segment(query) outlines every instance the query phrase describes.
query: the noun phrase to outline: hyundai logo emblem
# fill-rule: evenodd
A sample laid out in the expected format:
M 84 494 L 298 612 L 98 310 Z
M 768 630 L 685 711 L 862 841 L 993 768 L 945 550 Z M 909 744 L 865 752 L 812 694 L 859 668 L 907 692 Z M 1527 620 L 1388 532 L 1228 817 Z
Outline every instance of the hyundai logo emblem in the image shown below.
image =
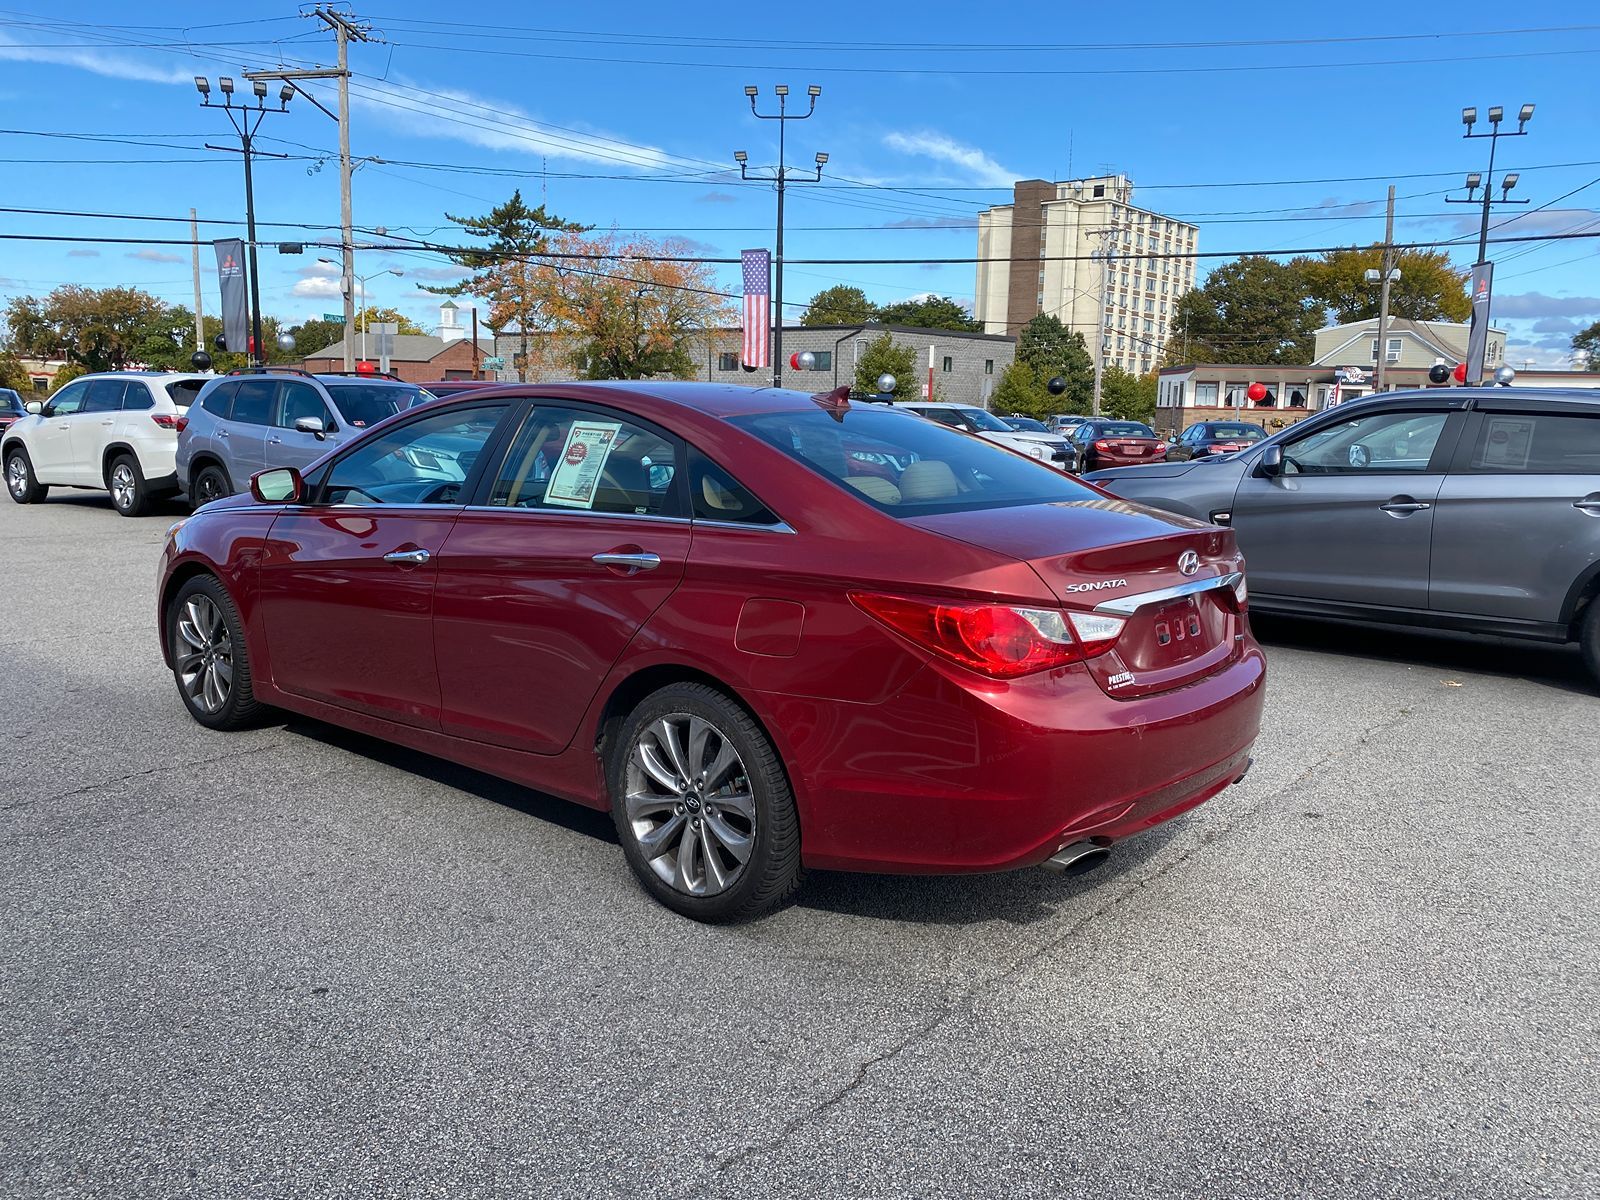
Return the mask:
M 1200 564 L 1199 555 L 1194 550 L 1186 550 L 1178 558 L 1177 565 L 1181 574 L 1185 576 L 1193 576 L 1198 572 Z

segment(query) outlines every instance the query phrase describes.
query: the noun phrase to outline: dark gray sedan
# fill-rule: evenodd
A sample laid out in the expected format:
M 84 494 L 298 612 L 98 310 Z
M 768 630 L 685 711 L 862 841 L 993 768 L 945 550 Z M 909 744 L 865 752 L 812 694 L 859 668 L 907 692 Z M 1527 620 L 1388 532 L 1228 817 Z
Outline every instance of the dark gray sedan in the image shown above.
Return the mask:
M 1579 642 L 1590 671 L 1600 673 L 1600 504 L 1600 389 L 1440 388 L 1389 394 L 1323 412 L 1233 455 L 1093 472 L 1085 478 L 1125 498 L 1234 528 L 1247 560 L 1251 606 L 1259 611 L 1470 631 L 1553 642 Z

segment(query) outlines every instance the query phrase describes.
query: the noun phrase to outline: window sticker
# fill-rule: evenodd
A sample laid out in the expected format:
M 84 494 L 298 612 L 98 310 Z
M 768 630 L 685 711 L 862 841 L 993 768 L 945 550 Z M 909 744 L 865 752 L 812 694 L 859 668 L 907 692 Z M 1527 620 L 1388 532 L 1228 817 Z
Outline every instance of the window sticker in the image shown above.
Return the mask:
M 543 501 L 551 505 L 588 509 L 593 508 L 599 479 L 620 432 L 620 423 L 574 421 L 550 477 Z
M 1523 470 L 1528 464 L 1534 422 L 1529 417 L 1493 416 L 1486 419 L 1485 441 L 1482 456 L 1482 465 L 1486 467 Z

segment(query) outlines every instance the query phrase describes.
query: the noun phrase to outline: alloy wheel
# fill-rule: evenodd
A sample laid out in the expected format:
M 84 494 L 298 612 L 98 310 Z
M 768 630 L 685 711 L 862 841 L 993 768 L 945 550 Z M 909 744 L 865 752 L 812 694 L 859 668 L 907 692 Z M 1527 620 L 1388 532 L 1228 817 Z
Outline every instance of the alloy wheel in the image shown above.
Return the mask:
M 230 634 L 220 609 L 210 598 L 202 594 L 194 594 L 186 600 L 176 622 L 177 646 L 175 650 L 177 671 L 184 694 L 197 708 L 208 714 L 216 714 L 227 704 L 233 685 L 233 653 Z
M 209 503 L 221 497 L 222 489 L 219 478 L 214 471 L 208 470 L 202 472 L 196 483 L 196 507 Z
M 13 454 L 8 462 L 6 471 L 8 487 L 13 497 L 20 500 L 27 493 L 28 485 L 28 467 L 20 454 Z
M 110 490 L 113 502 L 119 510 L 126 510 L 132 506 L 135 493 L 135 478 L 131 467 L 125 462 L 119 462 L 112 470 L 110 480 Z
M 692 896 L 712 896 L 725 892 L 741 879 L 754 848 L 756 825 L 755 797 L 743 760 L 727 735 L 706 719 L 686 713 L 670 713 L 641 728 L 628 752 L 624 805 L 627 822 L 646 862 L 660 879 L 675 890 Z

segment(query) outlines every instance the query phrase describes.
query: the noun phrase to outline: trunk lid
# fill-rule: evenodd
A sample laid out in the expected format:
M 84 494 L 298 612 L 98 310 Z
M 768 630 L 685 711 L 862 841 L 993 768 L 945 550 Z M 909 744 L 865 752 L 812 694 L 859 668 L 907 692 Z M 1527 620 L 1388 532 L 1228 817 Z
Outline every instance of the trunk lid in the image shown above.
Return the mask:
M 1077 501 L 926 516 L 909 522 L 932 532 L 982 546 L 1027 562 L 1063 608 L 1120 617 L 1126 622 L 1110 650 L 1087 661 L 1090 672 L 1108 696 L 1130 699 L 1179 687 L 1211 674 L 1233 661 L 1241 651 L 1245 623 L 1231 579 L 1243 569 L 1232 531 L 1110 497 Z

